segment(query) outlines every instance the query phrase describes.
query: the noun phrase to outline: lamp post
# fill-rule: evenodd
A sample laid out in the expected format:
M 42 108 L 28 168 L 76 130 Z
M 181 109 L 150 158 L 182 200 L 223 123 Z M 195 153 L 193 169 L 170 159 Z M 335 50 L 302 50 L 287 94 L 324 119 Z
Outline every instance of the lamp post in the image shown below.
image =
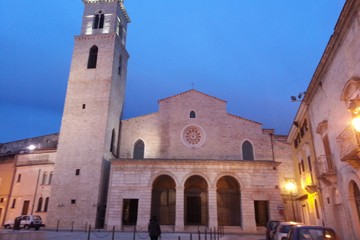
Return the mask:
M 292 195 L 296 188 L 296 186 L 294 182 L 288 182 L 285 186 L 286 190 L 289 191 L 291 200 L 292 209 L 293 217 L 294 221 L 296 221 L 296 217 L 294 204 L 293 195 Z

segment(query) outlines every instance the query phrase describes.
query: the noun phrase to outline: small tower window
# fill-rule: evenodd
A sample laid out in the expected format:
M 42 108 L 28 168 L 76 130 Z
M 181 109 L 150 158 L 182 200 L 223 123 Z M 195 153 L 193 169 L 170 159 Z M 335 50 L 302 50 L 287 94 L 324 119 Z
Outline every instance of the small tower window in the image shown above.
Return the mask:
M 97 62 L 98 52 L 98 48 L 97 46 L 93 46 L 90 48 L 88 61 L 87 68 L 90 69 L 96 68 Z
M 120 76 L 121 76 L 122 68 L 122 56 L 120 55 L 119 61 L 118 74 Z
M 254 160 L 253 146 L 252 145 L 249 141 L 245 141 L 242 146 L 243 161 L 244 160 Z
M 190 118 L 196 118 L 196 113 L 193 111 L 191 111 L 190 114 Z
M 115 143 L 116 141 L 115 142 L 116 137 L 116 133 L 114 128 L 112 131 L 111 139 L 110 148 L 110 152 L 112 152 L 115 156 L 116 154 L 116 150 L 117 152 Z
M 144 142 L 142 140 L 138 140 L 138 142 L 137 140 L 134 146 L 133 158 L 136 159 L 143 159 L 144 157 Z
M 104 25 L 104 15 L 100 10 L 96 15 L 95 13 L 93 25 L 93 29 L 102 29 Z

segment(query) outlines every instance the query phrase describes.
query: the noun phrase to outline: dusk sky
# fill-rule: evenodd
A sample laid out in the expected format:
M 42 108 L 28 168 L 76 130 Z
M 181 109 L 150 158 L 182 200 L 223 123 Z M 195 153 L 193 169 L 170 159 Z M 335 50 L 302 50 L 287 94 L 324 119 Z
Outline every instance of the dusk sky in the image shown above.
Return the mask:
M 189 90 L 193 88 L 204 93 L 227 101 L 228 112 L 263 124 L 263 128 L 274 129 L 276 134 L 288 134 L 300 102 L 290 102 L 290 96 L 305 91 L 318 64 L 344 4 L 345 0 L 304 0 L 300 1 L 270 0 L 125 0 L 125 6 L 132 22 L 128 25 L 127 48 L 129 55 L 126 96 L 124 118 L 130 118 L 158 111 L 158 100 Z M 16 0 L 4 1 L 0 3 L 1 16 L 0 73 L 0 143 L 45 135 L 59 132 L 75 36 L 80 34 L 83 9 L 82 0 L 53 1 L 37 0 Z

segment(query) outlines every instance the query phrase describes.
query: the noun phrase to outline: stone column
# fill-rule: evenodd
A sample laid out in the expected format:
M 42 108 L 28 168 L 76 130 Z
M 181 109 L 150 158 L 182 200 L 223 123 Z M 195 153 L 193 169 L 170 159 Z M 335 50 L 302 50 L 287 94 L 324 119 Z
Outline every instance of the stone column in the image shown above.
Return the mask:
M 218 226 L 218 222 L 217 205 L 217 196 L 216 187 L 211 187 L 213 188 L 209 188 L 208 194 L 208 198 L 209 210 L 208 208 L 209 214 L 209 218 L 208 227 L 212 228 Z
M 184 231 L 184 187 L 181 186 L 176 188 L 176 208 L 175 213 L 176 211 L 175 227 L 175 231 L 180 231 L 178 232 Z

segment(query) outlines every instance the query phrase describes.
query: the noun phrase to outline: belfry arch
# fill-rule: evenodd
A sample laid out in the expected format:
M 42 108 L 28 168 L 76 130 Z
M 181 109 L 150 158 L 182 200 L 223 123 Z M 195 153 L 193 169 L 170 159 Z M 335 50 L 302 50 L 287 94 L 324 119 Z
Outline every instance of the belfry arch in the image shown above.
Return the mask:
M 240 208 L 241 210 L 240 197 L 240 188 L 238 183 L 236 179 L 230 176 L 221 177 L 217 183 L 217 202 L 218 224 L 221 226 L 241 226 L 241 215 Z

